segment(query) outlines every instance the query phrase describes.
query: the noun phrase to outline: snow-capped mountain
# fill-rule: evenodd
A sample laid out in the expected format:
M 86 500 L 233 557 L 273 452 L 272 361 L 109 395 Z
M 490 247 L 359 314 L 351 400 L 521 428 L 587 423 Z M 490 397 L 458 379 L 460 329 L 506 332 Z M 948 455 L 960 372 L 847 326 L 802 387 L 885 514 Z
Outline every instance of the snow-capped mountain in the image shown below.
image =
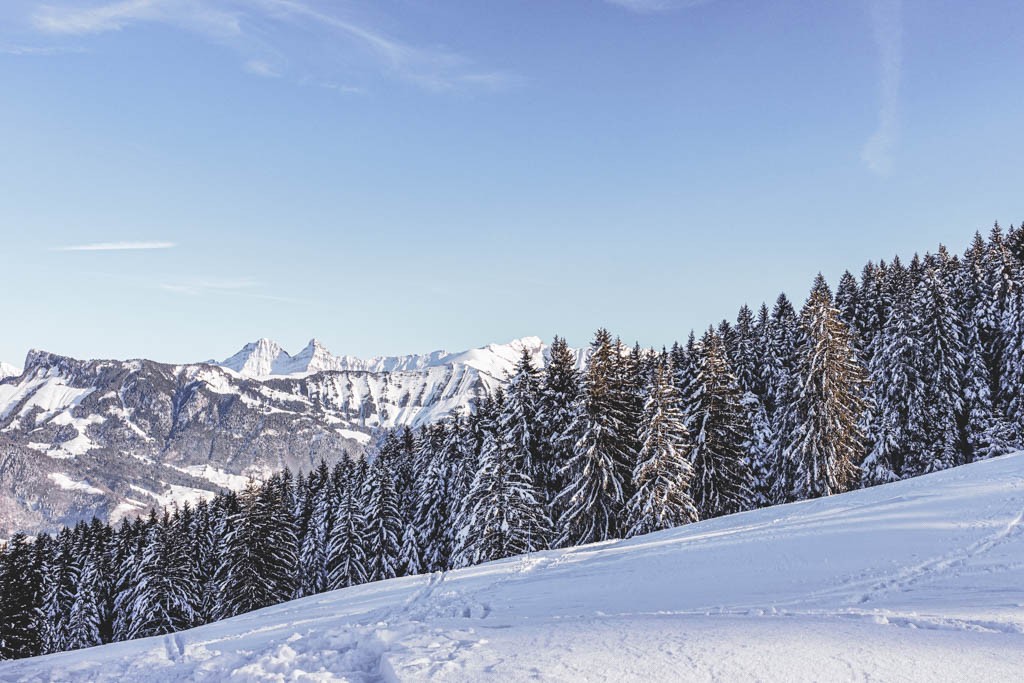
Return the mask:
M 359 371 L 376 373 L 406 371 L 421 371 L 433 367 L 465 365 L 493 377 L 503 377 L 512 369 L 524 350 L 529 351 L 535 364 L 543 364 L 545 347 L 540 337 L 524 337 L 505 344 L 490 344 L 484 347 L 456 353 L 438 350 L 430 353 L 399 356 L 383 356 L 366 359 L 349 356 L 335 356 L 316 339 L 312 339 L 302 351 L 292 356 L 276 342 L 265 338 L 245 345 L 240 351 L 218 364 L 248 378 L 261 379 L 272 377 L 297 377 L 327 371 Z
M 0 361 L 0 380 L 10 377 L 21 375 L 21 370 L 10 364 Z
M 14 531 L 37 531 L 95 516 L 113 520 L 161 505 L 206 495 L 221 488 L 245 486 L 246 477 L 285 467 L 309 470 L 321 457 L 332 463 L 346 452 L 360 453 L 377 427 L 416 426 L 472 409 L 480 396 L 502 384 L 525 348 L 542 365 L 545 348 L 537 337 L 531 337 L 454 354 L 446 352 L 365 360 L 334 356 L 315 340 L 293 357 L 269 339 L 253 342 L 222 363 L 165 364 L 147 360 L 78 360 L 42 351 L 30 351 L 23 372 L 0 380 L 0 539 Z
M 535 553 L 454 571 L 374 582 L 293 601 L 182 632 L 0 664 L 0 679 L 11 681 L 251 680 L 424 681 L 1014 681 L 1024 669 L 1024 523 L 1024 454 L 1018 453 L 892 484 L 709 520 L 630 539 Z

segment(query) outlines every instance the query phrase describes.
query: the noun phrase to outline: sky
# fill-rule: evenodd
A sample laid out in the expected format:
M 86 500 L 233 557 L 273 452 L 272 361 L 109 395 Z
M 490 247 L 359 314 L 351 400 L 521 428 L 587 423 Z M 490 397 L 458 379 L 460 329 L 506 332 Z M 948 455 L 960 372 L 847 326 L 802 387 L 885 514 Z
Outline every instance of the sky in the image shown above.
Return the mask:
M 468 0 L 3 0 L 0 17 L 0 359 L 19 365 L 31 347 L 83 358 L 150 358 L 174 363 L 228 357 L 249 340 L 270 336 L 294 352 L 315 336 L 334 352 L 364 356 L 469 348 L 532 334 L 584 346 L 599 325 L 647 346 L 663 346 L 785 291 L 799 306 L 819 270 L 834 284 L 845 269 L 946 244 L 961 252 L 975 231 L 1024 219 L 1024 101 L 1020 38 L 1024 7 L 1019 1 L 843 0 L 822 3 L 731 0 L 576 0 L 509 2 Z

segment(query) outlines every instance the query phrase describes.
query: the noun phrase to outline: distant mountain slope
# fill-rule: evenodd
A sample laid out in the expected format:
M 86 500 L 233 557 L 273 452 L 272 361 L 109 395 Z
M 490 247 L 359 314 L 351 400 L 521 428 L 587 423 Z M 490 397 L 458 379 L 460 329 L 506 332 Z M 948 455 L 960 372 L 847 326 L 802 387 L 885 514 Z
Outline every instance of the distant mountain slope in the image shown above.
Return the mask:
M 670 681 L 1019 681 L 1024 659 L 1024 454 L 1014 454 L 875 488 L 724 517 L 631 539 L 521 556 L 453 572 L 372 583 L 294 601 L 181 633 L 0 664 L 0 679 L 14 681 L 238 680 L 403 681 Z
M 195 499 L 223 487 L 243 487 L 247 476 L 285 467 L 309 469 L 322 457 L 332 462 L 344 453 L 361 451 L 376 427 L 421 424 L 441 419 L 455 410 L 469 410 L 483 393 L 500 385 L 525 348 L 542 364 L 544 347 L 536 336 L 456 354 L 438 353 L 364 361 L 333 356 L 315 341 L 294 357 L 270 340 L 255 341 L 221 364 L 169 365 L 146 360 L 78 360 L 41 351 L 29 352 L 23 373 L 0 380 L 0 539 L 17 530 L 39 531 L 95 515 L 112 520 L 170 502 Z
M 12 365 L 5 362 L 0 361 L 0 380 L 1 380 L 7 377 L 16 376 L 21 374 L 21 370 Z

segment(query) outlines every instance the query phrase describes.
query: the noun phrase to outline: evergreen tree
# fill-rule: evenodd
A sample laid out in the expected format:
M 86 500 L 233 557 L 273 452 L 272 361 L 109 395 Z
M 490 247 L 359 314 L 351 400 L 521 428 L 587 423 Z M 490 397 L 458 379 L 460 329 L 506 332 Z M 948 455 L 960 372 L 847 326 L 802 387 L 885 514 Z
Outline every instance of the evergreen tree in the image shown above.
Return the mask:
M 697 374 L 687 392 L 689 407 L 687 426 L 694 443 L 689 457 L 695 471 L 690 493 L 702 520 L 747 509 L 750 503 L 750 476 L 743 445 L 749 442 L 750 429 L 742 403 L 742 394 L 728 364 L 723 343 L 714 330 L 709 328 L 697 349 L 698 361 Z
M 914 334 L 918 343 L 914 346 L 921 353 L 915 364 L 921 377 L 924 416 L 922 420 L 924 429 L 922 449 L 910 454 L 905 474 L 911 476 L 948 468 L 963 463 L 964 459 L 959 449 L 959 436 L 958 421 L 963 409 L 963 387 L 961 383 L 964 372 L 965 354 L 961 332 L 963 326 L 953 306 L 949 290 L 937 267 L 929 266 L 915 289 L 913 304 L 915 309 Z
M 538 418 L 540 386 L 540 372 L 534 367 L 530 351 L 524 348 L 512 374 L 509 378 L 499 419 L 498 427 L 503 433 L 505 442 L 519 461 L 518 466 L 533 478 L 540 474 L 542 457 L 540 453 L 541 428 Z
M 132 611 L 131 628 L 126 637 L 132 638 L 166 634 L 189 628 L 195 621 L 193 606 L 197 601 L 197 593 L 188 552 L 189 548 L 173 527 L 169 516 L 166 512 L 161 521 L 149 526 L 140 564 L 137 569 L 137 579 L 134 602 L 130 607 Z
M 922 355 L 918 339 L 913 330 L 913 315 L 909 300 L 905 299 L 896 304 L 888 316 L 884 329 L 878 336 L 869 371 L 869 380 L 872 393 L 872 415 L 869 427 L 869 441 L 874 445 L 863 465 L 863 484 L 872 485 L 898 480 L 904 476 L 908 459 L 926 448 L 925 423 L 925 390 L 918 363 Z
M 852 334 L 833 304 L 831 294 L 820 273 L 801 313 L 801 334 L 796 372 L 796 401 L 793 407 L 796 427 L 785 456 L 793 464 L 786 470 L 793 472 L 790 499 L 797 500 L 830 495 L 848 490 L 855 485 L 859 462 L 863 456 L 863 438 L 857 421 L 864 408 L 862 393 L 866 375 L 857 358 Z
M 0 660 L 32 656 L 38 654 L 40 647 L 37 616 L 42 587 L 37 548 L 47 544 L 41 537 L 34 545 L 28 542 L 24 534 L 19 533 L 14 535 L 0 555 Z
M 70 650 L 91 647 L 102 643 L 100 630 L 102 590 L 99 570 L 93 557 L 87 556 L 83 561 L 81 570 L 77 578 L 75 594 L 68 615 L 68 630 L 66 648 Z
M 78 569 L 72 558 L 71 531 L 65 527 L 58 535 L 42 559 L 42 586 L 38 621 L 39 619 L 40 654 L 49 654 L 66 650 L 69 642 L 69 615 L 71 606 L 74 600 Z
M 364 490 L 366 529 L 366 573 L 368 581 L 376 581 L 396 577 L 401 570 L 400 563 L 401 537 L 405 524 L 401 517 L 400 504 L 394 481 L 394 475 L 389 458 L 382 451 L 374 459 L 370 467 Z
M 509 445 L 503 432 L 495 430 L 488 434 L 480 459 L 480 465 L 468 495 L 463 504 L 455 566 L 465 566 L 546 548 L 550 534 L 550 524 L 547 518 L 544 502 L 534 487 L 529 474 L 523 467 L 523 460 L 517 456 L 515 447 Z
M 310 476 L 306 485 L 307 491 L 305 496 L 309 510 L 309 515 L 305 531 L 302 535 L 298 558 L 298 597 L 324 592 L 328 584 L 327 547 L 333 521 L 330 509 L 330 502 L 333 496 L 328 468 L 325 461 L 321 460 L 316 472 Z
M 764 330 L 765 366 L 763 370 L 765 389 L 762 402 L 768 422 L 771 441 L 765 461 L 771 483 L 769 496 L 773 504 L 787 501 L 794 473 L 787 468 L 792 464 L 785 456 L 789 437 L 795 429 L 795 416 L 792 410 L 796 394 L 796 349 L 799 333 L 799 324 L 791 302 L 784 294 L 780 294 L 773 308 L 771 318 Z
M 399 575 L 415 575 L 420 574 L 423 570 L 421 555 L 416 528 L 412 523 L 408 523 L 404 528 L 402 534 L 402 540 L 398 559 Z
M 443 424 L 428 429 L 428 435 L 423 439 L 419 449 L 421 453 L 421 472 L 417 489 L 415 524 L 422 561 L 422 569 L 429 572 L 448 570 L 451 556 L 454 549 L 454 529 L 456 522 L 457 499 L 451 495 L 455 483 L 457 459 L 453 460 L 452 448 L 447 445 L 451 432 L 459 428 L 458 421 L 454 420 L 450 426 Z
M 279 478 L 272 478 L 261 487 L 251 482 L 240 497 L 238 510 L 229 516 L 224 536 L 225 552 L 221 556 L 220 579 L 219 618 L 233 616 L 285 601 L 294 594 L 295 542 L 291 503 L 284 494 L 284 481 Z
M 759 367 L 762 361 L 758 354 L 757 326 L 752 311 L 747 305 L 743 305 L 738 313 L 737 322 L 734 328 L 734 350 L 730 355 L 740 389 L 755 395 L 759 394 Z
M 619 535 L 626 498 L 624 484 L 632 469 L 624 437 L 624 419 L 621 400 L 616 394 L 616 367 L 619 350 L 606 330 L 599 329 L 592 344 L 582 392 L 572 430 L 580 435 L 571 457 L 560 472 L 565 486 L 554 503 L 562 510 L 557 545 L 573 545 L 605 540 Z
M 847 327 L 856 341 L 858 335 L 857 322 L 860 318 L 860 296 L 858 284 L 854 276 L 849 271 L 845 271 L 841 277 L 835 294 L 835 307 L 838 311 L 840 319 Z
M 692 466 L 687 458 L 691 445 L 680 405 L 680 398 L 674 383 L 674 373 L 667 353 L 657 362 L 648 384 L 640 433 L 640 451 L 638 460 L 633 472 L 634 493 L 627 505 L 627 535 L 632 536 L 677 526 L 697 520 L 697 511 L 689 494 Z
M 327 549 L 328 585 L 332 590 L 360 584 L 367 580 L 367 558 L 364 546 L 365 528 L 365 520 L 362 510 L 362 483 L 357 477 L 357 471 L 354 465 L 346 459 L 339 463 L 338 474 L 336 478 L 337 498 L 333 512 L 333 520 Z
M 555 498 L 565 485 L 559 473 L 572 456 L 578 436 L 573 431 L 576 425 L 575 410 L 580 393 L 580 380 L 575 357 L 564 339 L 555 336 L 550 348 L 550 357 L 543 374 L 543 381 L 540 395 L 538 420 L 541 430 L 540 464 L 536 469 L 535 484 L 544 496 L 549 508 L 549 514 L 555 520 L 563 511 L 555 508 L 553 504 Z

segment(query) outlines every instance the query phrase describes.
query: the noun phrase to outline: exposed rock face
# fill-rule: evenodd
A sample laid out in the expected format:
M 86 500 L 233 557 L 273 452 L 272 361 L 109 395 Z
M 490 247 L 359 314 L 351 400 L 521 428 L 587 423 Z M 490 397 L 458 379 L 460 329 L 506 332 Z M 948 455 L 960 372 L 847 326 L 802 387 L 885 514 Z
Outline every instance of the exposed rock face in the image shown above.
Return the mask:
M 377 427 L 421 424 L 443 418 L 455 410 L 471 410 L 481 395 L 500 384 L 526 346 L 541 364 L 544 351 L 539 339 L 528 338 L 462 353 L 361 360 L 333 356 L 315 340 L 294 358 L 268 339 L 251 344 L 222 364 L 169 365 L 146 360 L 78 360 L 41 351 L 30 351 L 20 375 L 0 379 L 0 539 L 16 531 L 38 532 L 95 516 L 111 520 L 148 511 L 150 507 L 200 498 L 222 489 L 243 487 L 247 478 L 285 467 L 308 470 L 324 457 L 330 463 L 347 454 L 359 455 Z

